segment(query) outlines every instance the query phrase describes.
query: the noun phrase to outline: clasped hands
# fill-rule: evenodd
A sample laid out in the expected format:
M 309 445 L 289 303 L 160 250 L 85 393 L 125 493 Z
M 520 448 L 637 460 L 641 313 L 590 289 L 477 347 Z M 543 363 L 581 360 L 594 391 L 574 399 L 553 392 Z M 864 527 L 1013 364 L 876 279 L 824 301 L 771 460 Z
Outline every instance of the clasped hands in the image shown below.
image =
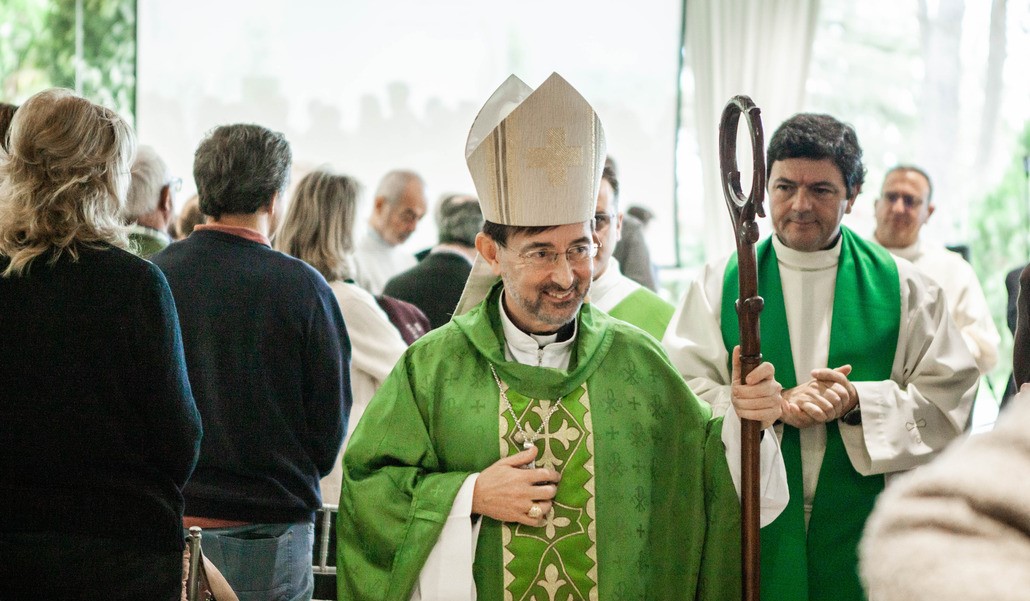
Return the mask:
M 776 380 L 774 366 L 767 362 L 762 363 L 749 374 L 744 384 L 740 383 L 740 346 L 734 348 L 732 366 L 732 401 L 739 417 L 759 421 L 764 429 L 780 418 L 784 423 L 800 429 L 839 419 L 858 404 L 858 392 L 848 378 L 852 369 L 849 364 L 836 368 L 819 368 L 811 371 L 811 380 L 785 391 Z
M 811 371 L 812 379 L 793 388 L 784 391 L 783 396 L 787 403 L 782 419 L 787 424 L 802 429 L 841 418 L 858 404 L 858 392 L 847 376 L 852 372 L 851 364 L 835 368 L 818 368 Z

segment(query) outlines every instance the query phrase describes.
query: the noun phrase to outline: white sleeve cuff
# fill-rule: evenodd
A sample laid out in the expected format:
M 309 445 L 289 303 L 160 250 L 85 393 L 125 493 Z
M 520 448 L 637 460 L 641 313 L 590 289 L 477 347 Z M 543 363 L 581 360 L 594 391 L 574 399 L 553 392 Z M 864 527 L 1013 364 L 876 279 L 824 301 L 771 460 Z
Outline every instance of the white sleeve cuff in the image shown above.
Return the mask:
M 479 474 L 475 473 L 467 477 L 457 494 L 446 522 L 438 539 L 420 573 L 411 601 L 476 601 L 476 592 L 472 569 L 482 519 L 476 519 L 473 525 L 471 514 L 474 486 Z
M 760 444 L 760 526 L 764 527 L 774 521 L 785 508 L 789 500 L 789 492 L 785 466 L 778 441 L 774 428 L 767 428 Z M 741 489 L 741 422 L 731 403 L 723 421 L 722 436 L 726 459 L 739 501 Z

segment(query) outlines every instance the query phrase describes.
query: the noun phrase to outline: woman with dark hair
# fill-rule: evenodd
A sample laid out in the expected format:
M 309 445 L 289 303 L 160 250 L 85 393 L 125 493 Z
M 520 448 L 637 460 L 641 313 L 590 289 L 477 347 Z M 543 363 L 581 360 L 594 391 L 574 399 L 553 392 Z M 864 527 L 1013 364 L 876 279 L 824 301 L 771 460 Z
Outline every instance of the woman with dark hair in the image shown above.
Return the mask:
M 195 465 L 202 430 L 188 381 L 176 312 L 166 280 L 155 266 L 127 252 L 127 229 L 120 221 L 136 146 L 133 131 L 117 114 L 64 90 L 50 89 L 35 95 L 19 108 L 10 126 L 8 151 L 0 154 L 0 378 L 0 562 L 0 599 L 31 598 L 178 599 L 181 593 L 183 488 Z

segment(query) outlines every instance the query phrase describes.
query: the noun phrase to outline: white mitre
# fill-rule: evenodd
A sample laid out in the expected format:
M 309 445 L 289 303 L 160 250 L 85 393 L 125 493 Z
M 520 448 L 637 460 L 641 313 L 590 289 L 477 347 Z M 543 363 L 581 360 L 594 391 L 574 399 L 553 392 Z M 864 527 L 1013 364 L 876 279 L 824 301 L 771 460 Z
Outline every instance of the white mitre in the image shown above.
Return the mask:
M 485 220 L 495 223 L 516 226 L 549 226 L 579 223 L 593 219 L 606 153 L 604 132 L 599 119 L 589 103 L 562 77 L 555 73 L 534 91 L 513 74 L 499 87 L 481 109 L 471 128 L 466 147 L 466 161 L 475 185 Z M 454 315 L 465 313 L 484 299 L 497 278 L 484 260 L 478 256 Z

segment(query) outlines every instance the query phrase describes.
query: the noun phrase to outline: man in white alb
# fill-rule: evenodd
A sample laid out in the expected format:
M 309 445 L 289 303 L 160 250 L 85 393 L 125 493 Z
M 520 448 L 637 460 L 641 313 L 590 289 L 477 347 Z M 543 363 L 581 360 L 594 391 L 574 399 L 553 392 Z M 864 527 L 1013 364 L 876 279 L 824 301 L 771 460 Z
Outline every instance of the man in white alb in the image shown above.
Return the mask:
M 998 361 L 999 333 L 994 323 L 981 286 L 973 269 L 959 254 L 920 239 L 920 231 L 936 209 L 932 201 L 932 184 L 928 174 L 916 166 L 900 165 L 888 170 L 880 194 L 875 203 L 876 228 L 873 239 L 894 255 L 909 260 L 941 286 L 948 303 L 949 311 L 976 362 L 981 374 L 986 374 L 994 368 Z
M 930 460 L 962 433 L 969 416 L 978 375 L 975 363 L 948 314 L 941 289 L 912 266 L 840 225 L 859 194 L 865 173 L 856 134 L 851 127 L 828 115 L 798 114 L 779 127 L 770 140 L 767 159 L 771 218 L 774 234 L 757 245 L 759 292 L 765 303 L 760 318 L 763 359 L 772 363 L 786 403 L 779 431 L 790 491 L 790 503 L 777 520 L 762 529 L 762 601 L 865 600 L 857 572 L 857 547 L 865 521 L 888 474 L 913 468 Z M 737 342 L 737 262 L 735 254 L 707 265 L 688 291 L 663 340 L 670 359 L 697 394 L 719 413 L 729 405 L 731 386 L 730 351 Z
M 376 190 L 373 210 L 365 236 L 357 243 L 354 254 L 357 270 L 356 282 L 374 295 L 381 294 L 387 282 L 394 276 L 414 266 L 416 262 L 414 255 L 401 249 L 401 245 L 408 239 L 426 213 L 427 207 L 424 180 L 413 171 L 395 170 L 385 175 Z

